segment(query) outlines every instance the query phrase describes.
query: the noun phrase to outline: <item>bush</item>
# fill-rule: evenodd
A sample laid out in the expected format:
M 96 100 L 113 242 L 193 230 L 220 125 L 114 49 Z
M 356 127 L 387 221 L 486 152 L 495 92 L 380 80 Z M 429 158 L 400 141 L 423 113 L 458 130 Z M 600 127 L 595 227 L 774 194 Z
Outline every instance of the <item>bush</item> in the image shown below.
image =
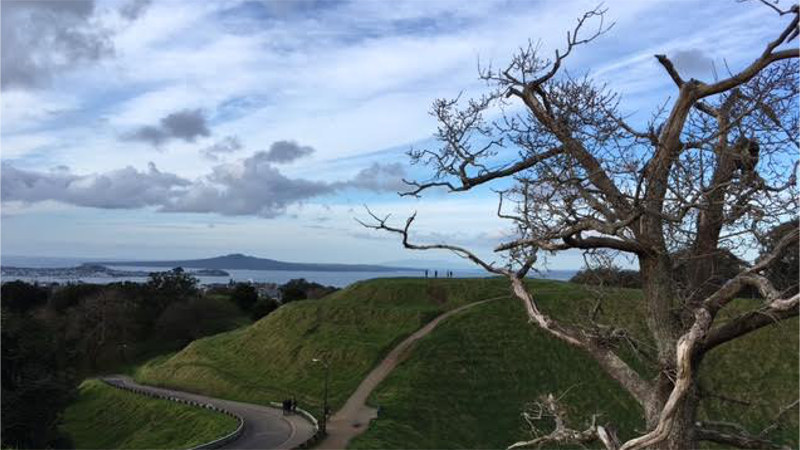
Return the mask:
M 605 268 L 591 269 L 585 268 L 576 273 L 570 280 L 570 282 L 581 284 L 603 286 L 612 286 L 628 288 L 641 288 L 642 284 L 639 272 L 634 270 L 625 270 L 615 267 L 610 268 Z
M 330 286 L 324 286 L 318 283 L 310 282 L 302 278 L 291 280 L 280 287 L 281 297 L 281 302 L 285 304 L 293 301 L 307 299 L 318 299 L 338 290 L 337 288 Z

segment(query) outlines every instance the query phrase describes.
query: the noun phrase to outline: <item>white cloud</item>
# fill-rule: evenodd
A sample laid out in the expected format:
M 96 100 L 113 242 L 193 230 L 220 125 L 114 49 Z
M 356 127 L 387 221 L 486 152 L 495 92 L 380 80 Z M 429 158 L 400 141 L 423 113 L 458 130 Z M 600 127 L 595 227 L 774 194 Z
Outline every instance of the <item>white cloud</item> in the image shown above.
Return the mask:
M 78 206 L 106 209 L 136 209 L 151 207 L 164 212 L 208 213 L 232 216 L 252 215 L 267 218 L 273 218 L 283 215 L 289 206 L 305 202 L 313 198 L 351 189 L 376 192 L 396 191 L 404 174 L 404 168 L 397 164 L 384 165 L 376 163 L 358 172 L 353 178 L 343 181 L 317 181 L 286 176 L 273 164 L 285 164 L 313 153 L 313 148 L 286 141 L 279 141 L 272 145 L 270 151 L 260 151 L 236 162 L 214 166 L 211 172 L 193 181 L 159 169 L 150 161 L 147 171 L 140 171 L 130 166 L 106 172 L 81 175 L 73 173 L 67 166 L 60 166 L 48 172 L 19 169 L 9 162 L 2 165 L 2 202 L 30 204 L 52 201 Z
M 196 210 L 214 210 L 196 206 L 215 196 L 231 204 L 241 199 L 249 212 L 258 191 L 270 182 L 304 180 L 310 185 L 344 186 L 373 162 L 381 162 L 379 171 L 390 172 L 398 157 L 383 155 L 343 162 L 338 161 L 428 138 L 437 124 L 427 113 L 434 97 L 474 94 L 483 87 L 476 79 L 477 55 L 485 63 L 503 64 L 518 45 L 540 37 L 546 56 L 563 43 L 565 31 L 582 11 L 596 6 L 596 1 L 542 2 L 441 0 L 427 1 L 327 3 L 311 11 L 307 3 L 292 3 L 292 7 L 247 15 L 251 3 L 234 1 L 204 2 L 156 1 L 132 23 L 120 17 L 118 2 L 102 3 L 103 24 L 113 30 L 114 57 L 54 74 L 50 90 L 6 92 L 2 99 L 2 158 L 33 172 L 44 173 L 50 167 L 66 163 L 75 174 L 110 174 L 124 166 L 143 168 L 152 160 L 161 171 L 190 181 Z M 638 1 L 610 2 L 609 17 L 618 21 L 613 31 L 589 46 L 577 49 L 566 65 L 575 74 L 588 69 L 626 95 L 624 107 L 649 113 L 652 105 L 675 93 L 671 83 L 651 55 L 713 48 L 716 62 L 725 56 L 734 67 L 760 52 L 766 37 L 772 36 L 777 21 L 767 9 L 748 4 L 668 0 Z M 464 229 L 461 240 L 500 230 L 494 217 L 495 198 L 487 193 L 444 197 L 409 203 L 363 190 L 338 189 L 329 196 L 337 229 L 318 233 L 351 244 L 352 216 L 340 211 L 365 201 L 388 213 L 412 204 L 420 209 L 419 230 L 429 236 L 441 229 Z M 236 136 L 247 151 L 265 150 L 275 141 L 292 138 L 318 150 L 300 162 L 254 172 L 247 178 L 241 162 L 227 184 L 208 178 L 220 164 L 200 152 L 220 142 L 222 136 Z M 273 203 L 285 215 L 271 221 L 242 218 L 225 226 L 237 233 L 210 232 L 197 227 L 193 238 L 205 245 L 221 245 L 235 233 L 241 246 L 270 234 L 264 244 L 288 252 L 297 224 L 322 214 L 311 195 L 300 200 Z M 118 136 L 142 126 L 155 124 L 174 111 L 200 109 L 207 112 L 208 137 L 197 135 L 195 143 L 172 139 L 158 152 L 144 142 L 119 142 Z M 177 222 L 211 218 L 208 214 L 157 214 L 137 209 L 143 228 L 167 216 Z M 336 247 L 312 236 L 308 240 L 329 250 Z M 10 235 L 21 241 L 27 228 L 19 226 Z M 362 174 L 362 187 L 372 183 L 368 172 Z M 117 211 L 118 217 L 134 218 L 132 211 Z M 175 246 L 183 245 L 179 236 L 170 236 Z M 16 209 L 18 220 L 25 209 Z

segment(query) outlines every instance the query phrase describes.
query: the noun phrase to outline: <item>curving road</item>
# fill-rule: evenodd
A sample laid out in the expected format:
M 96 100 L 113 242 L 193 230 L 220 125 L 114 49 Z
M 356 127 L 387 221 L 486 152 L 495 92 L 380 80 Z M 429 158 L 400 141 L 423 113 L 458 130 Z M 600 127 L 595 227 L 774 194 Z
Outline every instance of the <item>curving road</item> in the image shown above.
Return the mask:
M 242 435 L 236 440 L 222 447 L 226 449 L 290 449 L 298 446 L 313 436 L 315 430 L 310 422 L 299 415 L 284 416 L 281 409 L 214 398 L 196 394 L 138 384 L 129 377 L 121 375 L 102 377 L 107 382 L 114 385 L 124 387 L 132 387 L 158 394 L 170 396 L 212 405 L 233 412 L 244 419 L 244 426 Z
M 242 435 L 235 441 L 220 448 L 227 449 L 290 449 L 298 446 L 313 436 L 315 431 L 313 426 L 309 421 L 298 415 L 284 416 L 281 409 L 213 398 L 202 395 L 138 384 L 129 377 L 122 375 L 102 377 L 108 383 L 123 387 L 132 387 L 155 393 L 213 405 L 239 415 L 245 422 Z M 431 332 L 440 322 L 466 309 L 507 296 L 483 300 L 465 305 L 440 315 L 415 332 L 391 350 L 384 360 L 367 375 L 347 401 L 344 406 L 331 417 L 327 426 L 327 437 L 314 448 L 321 449 L 345 449 L 352 438 L 366 431 L 371 420 L 377 418 L 377 410 L 366 405 L 366 401 L 371 393 L 405 357 L 414 343 Z
M 391 350 L 381 363 L 372 370 L 362 381 L 353 394 L 349 397 L 344 406 L 331 417 L 327 425 L 327 436 L 314 448 L 321 449 L 345 449 L 350 440 L 366 431 L 371 420 L 377 418 L 377 410 L 366 405 L 367 399 L 372 392 L 407 355 L 410 347 L 420 339 L 430 333 L 439 323 L 448 318 L 467 309 L 491 301 L 509 297 L 503 296 L 479 301 L 462 306 L 440 315 L 415 332 Z

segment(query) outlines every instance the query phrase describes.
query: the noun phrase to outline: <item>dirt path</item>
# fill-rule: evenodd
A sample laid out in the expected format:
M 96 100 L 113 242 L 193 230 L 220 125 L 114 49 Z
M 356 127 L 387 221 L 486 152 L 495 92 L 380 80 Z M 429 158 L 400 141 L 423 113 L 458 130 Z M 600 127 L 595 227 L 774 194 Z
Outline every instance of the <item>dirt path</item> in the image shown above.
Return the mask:
M 244 427 L 241 437 L 221 448 L 228 449 L 292 449 L 309 439 L 315 432 L 313 425 L 299 415 L 284 416 L 281 409 L 258 405 L 218 399 L 196 394 L 138 384 L 129 377 L 122 375 L 102 377 L 106 381 L 114 385 L 132 387 L 158 394 L 165 394 L 170 396 L 212 405 L 231 411 L 244 419 Z
M 393 349 L 364 379 L 342 408 L 331 417 L 327 425 L 327 437 L 314 448 L 321 449 L 345 449 L 350 440 L 366 431 L 371 420 L 377 418 L 377 410 L 366 405 L 366 400 L 372 392 L 387 376 L 407 354 L 407 350 L 417 341 L 428 334 L 441 322 L 449 317 L 472 307 L 497 299 L 492 298 L 465 305 L 440 315 L 408 337 Z

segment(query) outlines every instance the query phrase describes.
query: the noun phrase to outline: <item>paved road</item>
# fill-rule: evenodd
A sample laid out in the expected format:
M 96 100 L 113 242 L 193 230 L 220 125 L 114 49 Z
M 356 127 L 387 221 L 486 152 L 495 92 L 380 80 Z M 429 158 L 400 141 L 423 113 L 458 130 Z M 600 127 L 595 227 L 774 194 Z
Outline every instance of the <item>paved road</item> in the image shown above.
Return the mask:
M 230 449 L 292 449 L 311 437 L 315 433 L 312 424 L 307 420 L 298 415 L 283 416 L 282 410 L 275 408 L 226 400 L 217 399 L 201 395 L 137 384 L 129 377 L 121 375 L 115 375 L 102 378 L 115 385 L 132 387 L 156 393 L 214 405 L 239 415 L 243 418 L 245 423 L 242 435 L 235 441 L 221 448 Z
M 408 353 L 409 348 L 417 341 L 431 332 L 442 321 L 466 309 L 494 300 L 508 297 L 504 296 L 476 302 L 460 307 L 440 315 L 407 338 L 394 348 L 379 365 L 374 368 L 361 383 L 353 394 L 349 397 L 344 406 L 331 417 L 327 426 L 327 437 L 316 446 L 317 449 L 345 449 L 350 440 L 366 431 L 371 420 L 377 418 L 377 410 L 366 405 L 366 400 L 372 392 L 386 377 Z

